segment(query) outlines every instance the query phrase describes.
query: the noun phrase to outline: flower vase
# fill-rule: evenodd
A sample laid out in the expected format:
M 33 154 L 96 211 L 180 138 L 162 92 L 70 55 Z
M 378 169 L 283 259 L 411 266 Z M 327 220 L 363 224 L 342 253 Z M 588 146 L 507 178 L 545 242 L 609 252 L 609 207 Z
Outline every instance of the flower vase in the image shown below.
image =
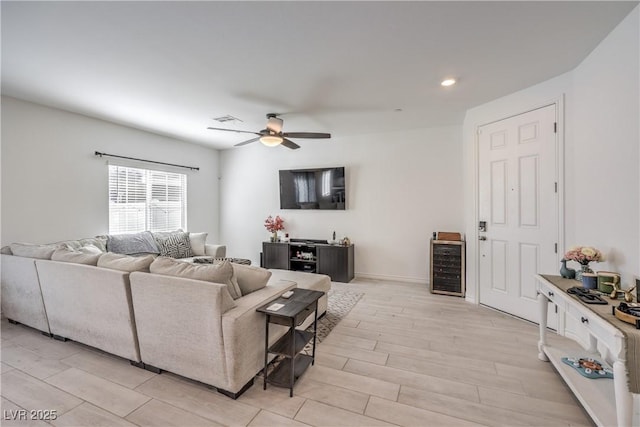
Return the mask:
M 579 281 L 582 281 L 582 275 L 585 273 L 593 273 L 593 269 L 592 271 L 589 267 L 589 265 L 588 263 L 586 264 L 580 264 L 580 269 L 576 271 L 575 279 Z
M 561 261 L 562 265 L 560 269 L 560 273 L 561 277 L 569 279 L 574 279 L 576 275 L 576 271 L 574 269 L 566 267 L 567 260 L 563 258 Z
M 271 242 L 278 242 L 278 236 L 277 231 L 274 231 L 272 234 L 271 238 Z

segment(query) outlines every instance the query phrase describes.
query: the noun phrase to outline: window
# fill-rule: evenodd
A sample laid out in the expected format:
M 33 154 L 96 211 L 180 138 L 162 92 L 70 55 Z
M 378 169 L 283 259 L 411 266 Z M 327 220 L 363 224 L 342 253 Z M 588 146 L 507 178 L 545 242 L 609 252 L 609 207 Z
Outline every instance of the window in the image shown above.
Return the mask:
M 109 234 L 132 233 L 148 230 L 153 231 L 171 231 L 181 228 L 186 230 L 186 208 L 187 180 L 184 174 L 119 166 L 109 165 Z

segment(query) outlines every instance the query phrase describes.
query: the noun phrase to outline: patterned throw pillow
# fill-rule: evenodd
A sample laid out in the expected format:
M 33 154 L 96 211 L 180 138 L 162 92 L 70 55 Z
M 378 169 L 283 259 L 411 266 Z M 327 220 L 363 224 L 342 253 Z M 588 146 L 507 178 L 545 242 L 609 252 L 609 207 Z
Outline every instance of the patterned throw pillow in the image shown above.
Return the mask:
M 216 263 L 221 262 L 225 260 L 229 260 L 232 263 L 246 265 L 251 265 L 251 260 L 247 259 L 239 258 L 234 258 L 225 257 L 221 258 L 212 258 L 212 263 Z
M 194 256 L 192 250 L 188 232 L 174 232 L 172 233 L 153 233 L 161 256 L 164 256 L 174 258 L 186 258 Z

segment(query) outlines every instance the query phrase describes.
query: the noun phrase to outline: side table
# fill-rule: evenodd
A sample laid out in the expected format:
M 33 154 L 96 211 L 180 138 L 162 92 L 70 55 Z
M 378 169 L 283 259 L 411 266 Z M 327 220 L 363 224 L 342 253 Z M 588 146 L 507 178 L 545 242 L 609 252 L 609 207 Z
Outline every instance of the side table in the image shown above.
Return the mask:
M 307 289 L 293 288 L 293 295 L 286 299 L 281 297 L 258 308 L 257 311 L 266 315 L 264 381 L 264 387 L 266 391 L 267 383 L 290 389 L 290 397 L 293 397 L 293 387 L 298 378 L 305 372 L 309 365 L 314 365 L 317 330 L 317 309 L 318 301 L 325 293 Z M 269 348 L 269 327 L 271 323 L 290 327 L 287 333 Z M 279 363 L 271 373 L 267 374 L 269 353 L 284 356 L 284 360 Z M 312 332 L 297 329 L 313 312 L 314 318 L 314 324 Z M 312 355 L 301 353 L 305 346 L 313 340 Z M 282 306 L 273 306 L 277 304 Z

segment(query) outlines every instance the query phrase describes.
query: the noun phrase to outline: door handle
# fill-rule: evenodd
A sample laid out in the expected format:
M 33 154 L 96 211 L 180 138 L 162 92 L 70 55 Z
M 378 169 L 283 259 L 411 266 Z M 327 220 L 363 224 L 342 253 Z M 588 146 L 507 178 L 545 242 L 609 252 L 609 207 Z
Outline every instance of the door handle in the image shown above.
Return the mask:
M 487 237 L 485 236 L 480 236 L 479 235 L 478 240 L 482 241 L 486 241 L 487 239 Z

